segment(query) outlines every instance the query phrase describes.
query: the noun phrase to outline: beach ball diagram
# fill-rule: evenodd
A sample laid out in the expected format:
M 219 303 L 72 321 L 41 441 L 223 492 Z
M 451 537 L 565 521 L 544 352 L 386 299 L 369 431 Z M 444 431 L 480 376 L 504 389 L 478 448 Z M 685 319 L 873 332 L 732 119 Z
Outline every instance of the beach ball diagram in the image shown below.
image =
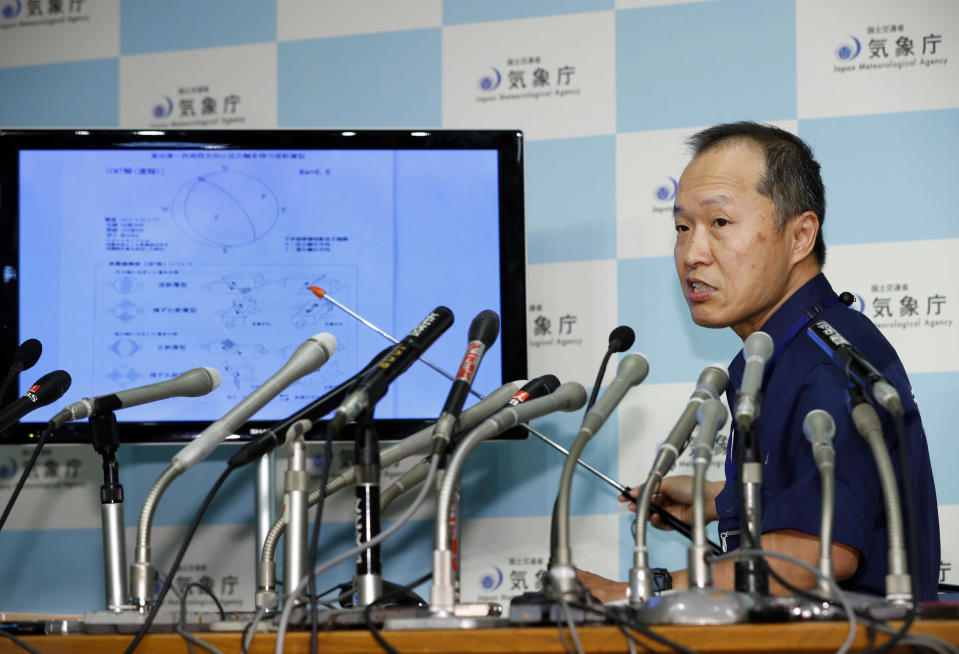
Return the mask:
M 184 235 L 201 244 L 226 249 L 250 245 L 267 235 L 274 227 L 284 209 L 271 189 L 261 181 L 246 174 L 224 170 L 201 175 L 189 180 L 177 192 L 170 208 L 175 225 Z

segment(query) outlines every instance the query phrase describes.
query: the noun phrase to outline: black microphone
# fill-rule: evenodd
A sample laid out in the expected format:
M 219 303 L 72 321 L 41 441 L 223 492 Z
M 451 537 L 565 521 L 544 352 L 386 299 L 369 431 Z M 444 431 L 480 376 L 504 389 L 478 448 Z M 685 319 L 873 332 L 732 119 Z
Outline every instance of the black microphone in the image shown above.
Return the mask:
M 880 404 L 893 414 L 902 414 L 902 406 L 898 392 L 866 358 L 862 353 L 825 320 L 817 320 L 806 330 L 809 336 L 846 374 L 848 378 L 866 392 L 871 393 Z
M 338 407 L 359 379 L 370 372 L 393 347 L 389 346 L 380 352 L 359 372 L 287 418 L 257 435 L 255 439 L 241 447 L 228 461 L 228 465 L 233 468 L 244 466 L 285 443 L 290 428 L 296 426 L 293 436 L 297 436 L 311 429 L 314 423 Z
M 24 416 L 35 409 L 48 405 L 63 396 L 71 384 L 71 378 L 69 374 L 61 369 L 44 375 L 29 388 L 26 393 L 0 412 L 0 433 L 17 422 Z
M 558 388 L 561 384 L 558 378 L 552 374 L 546 374 L 531 380 L 524 384 L 516 394 L 507 402 L 507 406 L 516 406 L 528 400 L 538 398 L 550 394 Z
M 608 348 L 602 360 L 601 365 L 588 402 L 585 411 L 587 414 L 597 400 L 598 395 L 608 362 L 612 354 L 626 351 L 631 347 L 635 341 L 635 333 L 633 329 L 625 325 L 620 325 L 612 330 L 609 335 L 608 342 Z
M 386 393 L 390 384 L 403 372 L 434 342 L 452 325 L 454 319 L 451 310 L 444 306 L 438 306 L 429 314 L 401 341 L 380 360 L 371 372 L 358 382 L 356 387 L 339 406 L 329 428 L 338 433 L 348 421 L 355 418 L 366 409 L 375 405 Z
M 612 352 L 623 352 L 629 349 L 635 343 L 635 333 L 633 329 L 625 325 L 620 325 L 610 332 L 609 339 L 609 350 Z
M 474 318 L 469 328 L 467 349 L 433 433 L 434 451 L 439 453 L 445 450 L 455 429 L 460 414 L 486 350 L 492 346 L 498 335 L 500 323 L 498 315 L 490 310 L 484 310 Z
M 15 349 L 13 356 L 13 360 L 4 380 L 0 386 L 0 400 L 1 400 L 12 382 L 19 374 L 35 365 L 41 355 L 42 349 L 42 344 L 36 339 L 31 338 L 25 341 Z

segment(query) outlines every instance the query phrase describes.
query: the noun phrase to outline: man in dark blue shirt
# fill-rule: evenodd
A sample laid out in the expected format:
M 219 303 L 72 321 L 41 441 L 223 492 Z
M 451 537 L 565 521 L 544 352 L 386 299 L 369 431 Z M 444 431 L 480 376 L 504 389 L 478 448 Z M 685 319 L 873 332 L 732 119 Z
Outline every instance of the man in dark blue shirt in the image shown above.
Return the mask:
M 831 551 L 835 578 L 846 588 L 883 595 L 887 570 L 887 527 L 881 491 L 871 450 L 852 424 L 847 403 L 847 377 L 807 336 L 804 329 L 814 315 L 828 322 L 864 354 L 898 391 L 905 409 L 906 435 L 915 507 L 903 507 L 919 531 L 919 571 L 909 570 L 918 578 L 919 599 L 935 599 L 940 554 L 937 503 L 925 436 L 904 368 L 891 345 L 865 316 L 841 304 L 821 271 L 826 251 L 821 228 L 825 213 L 825 196 L 818 165 L 807 145 L 790 133 L 763 124 L 737 123 L 714 126 L 689 139 L 695 155 L 680 179 L 674 210 L 677 237 L 674 254 L 678 275 L 693 321 L 701 327 L 731 327 L 743 340 L 758 329 L 769 333 L 777 347 L 764 375 L 762 412 L 756 425 L 763 464 L 762 513 L 762 548 L 795 556 L 815 566 L 819 557 L 820 479 L 810 448 L 802 432 L 802 422 L 810 409 L 825 409 L 836 421 L 836 517 Z M 730 549 L 738 547 L 740 519 L 733 434 L 726 460 L 726 481 L 707 484 L 707 519 L 719 519 L 721 536 Z M 681 519 L 691 520 L 691 477 L 670 477 L 659 486 L 657 501 Z M 627 585 L 582 572 L 581 579 L 604 602 L 625 596 Z M 816 582 L 812 574 L 796 566 L 770 558 L 769 565 L 792 585 L 809 588 Z M 902 477 L 893 421 L 881 410 L 885 438 L 898 478 Z M 735 391 L 741 384 L 744 364 L 742 352 L 730 364 L 729 406 L 736 407 Z M 714 586 L 731 589 L 735 583 L 732 560 L 714 566 Z M 673 573 L 673 588 L 688 587 L 686 570 Z M 772 581 L 772 592 L 790 592 Z

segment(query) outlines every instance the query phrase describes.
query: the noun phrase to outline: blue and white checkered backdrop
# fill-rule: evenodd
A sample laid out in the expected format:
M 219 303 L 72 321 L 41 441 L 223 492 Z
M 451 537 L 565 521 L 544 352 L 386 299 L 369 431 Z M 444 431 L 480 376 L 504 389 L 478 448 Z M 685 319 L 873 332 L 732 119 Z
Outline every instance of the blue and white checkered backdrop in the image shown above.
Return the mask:
M 829 208 L 824 234 L 831 247 L 827 272 L 837 289 L 856 292 L 859 304 L 899 350 L 914 385 L 931 448 L 943 526 L 942 581 L 957 583 L 959 500 L 959 440 L 951 433 L 959 412 L 959 286 L 949 262 L 959 251 L 959 218 L 952 192 L 959 174 L 959 4 L 951 0 L 754 0 L 690 2 L 679 0 L 182 0 L 0 0 L 0 127 L 246 128 L 519 128 L 527 138 L 528 327 L 530 375 L 550 372 L 589 385 L 613 325 L 631 324 L 652 371 L 585 451 L 586 460 L 627 485 L 642 480 L 655 447 L 682 408 L 700 370 L 710 362 L 728 362 L 741 345 L 729 330 L 711 331 L 692 326 L 673 272 L 671 203 L 685 160 L 684 137 L 715 122 L 746 119 L 776 123 L 808 140 L 822 164 Z M 79 613 L 104 607 L 95 454 L 79 446 L 49 446 L 0 540 L 0 610 Z M 463 593 L 466 599 L 501 600 L 531 587 L 548 554 L 547 522 L 563 459 L 536 440 L 486 444 L 471 458 L 464 480 Z M 210 582 L 229 608 L 251 608 L 254 584 L 253 497 L 251 476 L 236 476 L 190 549 L 180 577 Z M 579 566 L 624 579 L 631 560 L 630 516 L 621 512 L 613 490 L 587 473 L 578 473 L 573 488 L 574 559 Z M 174 484 L 156 515 L 155 560 L 167 566 L 175 544 L 227 455 L 221 452 Z M 431 568 L 430 506 L 385 549 L 386 578 L 405 583 Z M 145 494 L 172 454 L 167 446 L 121 448 L 129 538 Z M 335 497 L 327 510 L 326 549 L 346 548 L 352 533 L 349 500 Z M 684 567 L 685 544 L 680 537 L 653 530 L 652 559 L 657 566 Z M 0 448 L 0 487 L 9 491 L 27 448 Z M 562 443 L 571 443 L 578 415 L 541 419 L 537 426 Z M 330 583 L 350 578 L 349 563 L 327 574 Z

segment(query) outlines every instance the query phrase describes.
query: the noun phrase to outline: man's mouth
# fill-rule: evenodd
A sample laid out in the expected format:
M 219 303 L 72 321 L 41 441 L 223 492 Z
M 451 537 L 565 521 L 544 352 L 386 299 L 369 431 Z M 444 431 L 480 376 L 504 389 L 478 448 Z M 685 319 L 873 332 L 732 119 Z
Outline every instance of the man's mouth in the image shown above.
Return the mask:
M 692 300 L 702 300 L 708 297 L 718 289 L 704 282 L 697 280 L 688 280 L 687 284 L 689 291 L 689 298 Z

